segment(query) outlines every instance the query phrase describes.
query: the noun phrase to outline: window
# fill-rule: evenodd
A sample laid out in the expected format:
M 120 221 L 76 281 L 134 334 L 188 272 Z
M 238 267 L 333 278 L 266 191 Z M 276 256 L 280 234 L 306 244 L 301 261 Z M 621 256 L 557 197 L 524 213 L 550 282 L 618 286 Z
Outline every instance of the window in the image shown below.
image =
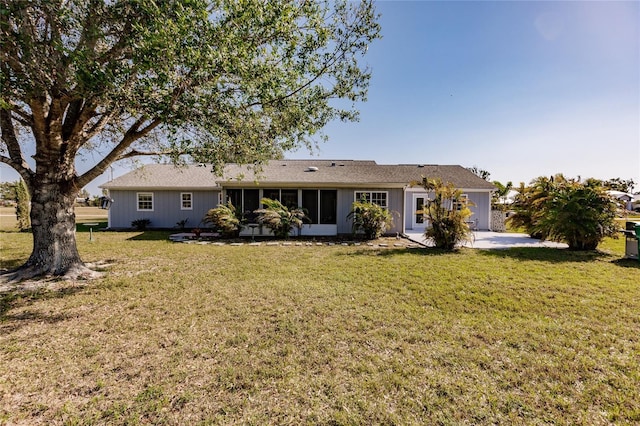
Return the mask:
M 236 209 L 236 211 L 242 214 L 243 218 L 247 220 L 248 223 L 255 223 L 255 216 L 254 211 L 260 208 L 260 195 L 258 189 L 228 189 L 226 192 L 227 202 L 231 202 Z
M 319 205 L 318 190 L 302 190 L 302 207 L 310 220 L 310 224 L 318 224 L 318 209 Z
M 416 200 L 415 222 L 417 224 L 424 224 L 425 220 L 425 197 L 417 197 Z
M 320 190 L 320 224 L 337 224 L 337 190 Z
M 283 205 L 289 209 L 294 209 L 299 207 L 298 200 L 298 190 L 287 190 L 283 189 L 281 192 L 281 196 L 280 201 Z
M 468 205 L 468 195 L 466 194 L 461 194 L 459 199 L 454 201 L 454 204 L 455 210 L 460 211 L 463 207 Z
M 181 210 L 192 210 L 193 208 L 192 198 L 192 193 L 181 193 Z
M 299 207 L 298 198 L 298 189 L 263 189 L 263 197 L 279 201 L 283 205 L 289 209 L 293 209 Z
M 247 221 L 249 223 L 256 223 L 256 216 L 253 212 L 260 208 L 260 198 L 258 189 L 244 189 L 243 192 L 243 197 L 242 212 L 243 216 Z
M 230 202 L 237 209 L 242 207 L 242 189 L 229 189 L 227 190 L 226 191 L 226 202 Z
M 337 224 L 337 190 L 302 190 L 302 198 L 301 205 L 310 220 L 310 224 Z
M 250 211 L 252 212 L 260 208 L 260 197 L 258 189 L 245 189 L 243 195 L 243 211 Z
M 337 190 L 322 190 L 314 189 L 310 190 L 286 189 L 264 189 L 262 192 L 262 197 L 277 200 L 289 209 L 301 207 L 304 209 L 312 224 L 337 224 Z M 226 199 L 232 203 L 238 211 L 241 211 L 248 223 L 254 223 L 256 218 L 253 212 L 260 208 L 260 190 L 256 189 L 226 189 Z M 386 201 L 386 193 L 382 193 L 385 199 Z
M 361 191 L 356 191 L 355 194 L 355 201 L 360 201 L 364 200 L 371 203 L 378 205 L 378 206 L 387 209 L 387 192 Z
M 153 211 L 153 193 L 137 193 L 137 210 L 140 211 Z
M 263 198 L 268 198 L 274 200 L 281 201 L 280 198 L 280 190 L 278 189 L 264 189 L 263 192 Z

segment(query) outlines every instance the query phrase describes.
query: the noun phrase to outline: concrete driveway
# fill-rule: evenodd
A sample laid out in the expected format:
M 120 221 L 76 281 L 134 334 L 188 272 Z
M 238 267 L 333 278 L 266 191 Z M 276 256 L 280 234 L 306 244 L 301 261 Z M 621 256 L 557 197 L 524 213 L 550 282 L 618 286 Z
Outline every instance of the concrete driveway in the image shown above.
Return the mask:
M 467 243 L 463 246 L 480 249 L 506 249 L 514 247 L 536 247 L 559 248 L 568 248 L 567 244 L 548 241 L 543 241 L 531 238 L 527 234 L 513 233 L 502 233 L 487 231 L 474 231 L 474 242 Z M 423 244 L 432 245 L 425 240 L 423 233 L 413 233 L 407 232 L 406 235 L 413 241 Z

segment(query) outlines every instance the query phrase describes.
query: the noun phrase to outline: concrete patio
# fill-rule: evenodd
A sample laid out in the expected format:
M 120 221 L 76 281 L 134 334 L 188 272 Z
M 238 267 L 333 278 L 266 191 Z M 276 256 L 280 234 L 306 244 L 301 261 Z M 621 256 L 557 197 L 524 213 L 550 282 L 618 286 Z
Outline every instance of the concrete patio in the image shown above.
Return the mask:
M 527 234 L 515 233 L 503 233 L 488 231 L 474 231 L 474 241 L 465 244 L 464 246 L 479 249 L 506 249 L 516 247 L 536 247 L 559 248 L 568 248 L 567 244 L 548 241 L 543 241 L 529 237 Z M 426 240 L 423 234 L 418 232 L 412 233 L 405 233 L 411 240 L 421 244 L 430 245 Z

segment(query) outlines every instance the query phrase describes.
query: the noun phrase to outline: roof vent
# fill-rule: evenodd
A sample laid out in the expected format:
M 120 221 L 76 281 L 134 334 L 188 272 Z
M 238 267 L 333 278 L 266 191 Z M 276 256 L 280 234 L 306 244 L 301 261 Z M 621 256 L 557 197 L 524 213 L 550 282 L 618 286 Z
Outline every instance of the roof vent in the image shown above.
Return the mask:
M 319 170 L 318 167 L 313 166 L 309 166 L 307 169 L 308 172 L 314 172 Z

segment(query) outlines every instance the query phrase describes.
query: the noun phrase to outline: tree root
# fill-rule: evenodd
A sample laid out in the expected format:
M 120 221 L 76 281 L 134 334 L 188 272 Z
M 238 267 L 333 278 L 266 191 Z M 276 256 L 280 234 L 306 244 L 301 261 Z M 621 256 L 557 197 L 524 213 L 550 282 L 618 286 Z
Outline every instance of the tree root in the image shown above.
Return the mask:
M 16 270 L 0 273 L 0 291 L 9 291 L 13 288 L 18 289 L 26 286 L 30 289 L 48 287 L 51 283 L 63 281 L 70 282 L 87 281 L 102 277 L 103 273 L 92 269 L 81 263 L 74 264 L 65 269 L 62 273 L 52 273 L 45 268 L 31 265 L 24 265 Z

